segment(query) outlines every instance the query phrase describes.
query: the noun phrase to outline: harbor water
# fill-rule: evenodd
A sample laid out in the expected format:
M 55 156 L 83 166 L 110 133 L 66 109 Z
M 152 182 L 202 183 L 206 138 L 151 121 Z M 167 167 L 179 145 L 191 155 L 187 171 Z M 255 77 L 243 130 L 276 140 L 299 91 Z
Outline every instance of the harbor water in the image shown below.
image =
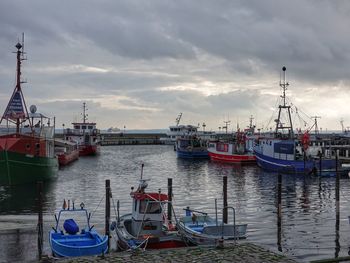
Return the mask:
M 213 162 L 209 160 L 185 160 L 177 158 L 172 146 L 165 145 L 102 146 L 100 155 L 95 157 L 82 157 L 76 162 L 59 171 L 57 178 L 44 184 L 44 254 L 50 254 L 48 239 L 48 232 L 54 224 L 54 212 L 61 208 L 64 199 L 74 201 L 76 207 L 82 202 L 92 213 L 91 221 L 97 230 L 104 231 L 104 208 L 105 180 L 110 179 L 113 199 L 111 208 L 112 220 L 116 217 L 115 205 L 118 199 L 120 203 L 120 214 L 129 213 L 131 209 L 130 186 L 136 187 L 141 173 L 141 165 L 144 164 L 143 179 L 149 179 L 148 190 L 167 192 L 167 178 L 173 178 L 174 206 L 177 218 L 184 213 L 183 208 L 189 206 L 194 209 L 205 211 L 215 217 L 215 198 L 220 208 L 223 203 L 223 176 L 228 176 L 228 204 L 236 209 L 236 223 L 248 223 L 248 234 L 247 241 L 262 245 L 274 251 L 280 251 L 301 261 L 307 261 L 348 255 L 350 248 L 350 227 L 348 217 L 350 213 L 350 180 L 347 176 L 340 179 L 340 216 L 337 222 L 336 217 L 335 186 L 337 180 L 333 177 L 317 177 L 309 175 L 282 175 L 281 200 L 282 209 L 281 224 L 278 224 L 277 201 L 278 193 L 277 188 L 278 174 L 263 171 L 255 165 L 241 166 Z M 11 187 L 0 187 L 0 261 L 8 262 L 36 260 L 37 256 L 37 237 L 36 233 L 37 213 L 36 201 L 37 197 L 36 184 Z M 231 213 L 228 220 L 232 220 Z

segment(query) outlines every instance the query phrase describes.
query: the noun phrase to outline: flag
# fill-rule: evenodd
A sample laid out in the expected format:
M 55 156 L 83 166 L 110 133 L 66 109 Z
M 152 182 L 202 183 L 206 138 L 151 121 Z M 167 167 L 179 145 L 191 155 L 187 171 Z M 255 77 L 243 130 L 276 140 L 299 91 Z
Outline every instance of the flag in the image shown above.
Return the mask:
M 17 90 L 14 94 L 9 102 L 5 112 L 3 118 L 8 119 L 14 119 L 23 118 L 25 117 L 25 113 L 23 105 L 22 94 Z

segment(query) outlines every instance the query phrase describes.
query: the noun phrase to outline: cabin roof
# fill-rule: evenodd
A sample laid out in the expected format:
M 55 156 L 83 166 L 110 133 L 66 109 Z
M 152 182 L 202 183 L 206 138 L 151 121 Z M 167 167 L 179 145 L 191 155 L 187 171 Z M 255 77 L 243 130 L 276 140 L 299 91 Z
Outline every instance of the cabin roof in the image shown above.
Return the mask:
M 96 125 L 96 123 L 95 123 L 90 122 L 92 123 L 88 122 L 83 123 L 75 122 L 71 124 L 76 125 Z
M 130 194 L 132 198 L 134 198 L 136 200 L 143 200 L 160 201 L 166 201 L 168 200 L 168 196 L 166 194 L 160 193 L 147 193 L 133 192 Z

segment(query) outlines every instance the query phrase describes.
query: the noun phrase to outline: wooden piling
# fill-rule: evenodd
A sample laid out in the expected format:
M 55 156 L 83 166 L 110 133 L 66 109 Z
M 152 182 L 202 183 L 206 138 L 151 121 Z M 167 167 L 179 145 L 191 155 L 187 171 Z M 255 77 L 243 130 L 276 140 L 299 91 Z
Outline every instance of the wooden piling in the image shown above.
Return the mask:
M 169 223 L 172 223 L 172 178 L 168 178 L 168 210 L 167 214 Z
M 110 180 L 106 180 L 105 182 L 106 194 L 105 211 L 105 235 L 108 236 L 108 248 L 107 253 L 109 252 L 110 246 L 110 230 L 109 232 L 110 226 L 110 195 L 111 197 L 110 190 Z
M 43 213 L 42 209 L 43 201 L 43 182 L 39 181 L 38 183 L 37 181 L 38 199 L 38 225 L 37 223 L 38 237 L 37 241 L 38 247 L 38 252 L 39 260 L 43 259 L 42 258 L 43 244 Z
M 223 223 L 228 223 L 228 211 L 227 206 L 228 208 L 227 195 L 227 176 L 224 176 L 223 179 Z
M 282 176 L 279 172 L 278 176 L 277 189 L 277 241 L 278 249 L 281 253 L 282 251 L 281 241 L 282 231 L 282 208 L 281 204 L 282 196 Z
M 339 256 L 340 248 L 340 244 L 339 240 L 340 234 L 339 232 L 340 228 L 340 197 L 339 190 L 340 192 L 339 186 L 340 181 L 338 169 L 338 154 L 336 151 L 335 160 L 335 167 L 336 177 L 335 186 L 336 212 L 335 232 L 335 258 L 338 258 Z

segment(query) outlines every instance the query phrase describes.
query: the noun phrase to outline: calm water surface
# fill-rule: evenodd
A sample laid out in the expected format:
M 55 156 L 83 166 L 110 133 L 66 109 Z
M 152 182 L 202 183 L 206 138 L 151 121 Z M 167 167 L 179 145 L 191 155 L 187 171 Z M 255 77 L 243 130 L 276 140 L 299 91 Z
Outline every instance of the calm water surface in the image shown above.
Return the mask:
M 167 178 L 173 178 L 174 205 L 178 216 L 184 213 L 183 208 L 189 206 L 197 210 L 204 210 L 215 216 L 214 204 L 216 198 L 220 207 L 223 203 L 222 194 L 223 176 L 228 176 L 228 203 L 236 208 L 236 221 L 242 223 L 248 223 L 248 241 L 263 245 L 274 251 L 281 251 L 302 261 L 306 261 L 348 255 L 350 244 L 350 227 L 348 222 L 350 195 L 350 180 L 346 177 L 340 179 L 340 215 L 338 236 L 336 230 L 335 197 L 335 178 L 286 175 L 282 175 L 282 227 L 279 243 L 277 217 L 277 174 L 265 172 L 253 165 L 243 167 L 212 162 L 208 160 L 194 161 L 177 159 L 172 146 L 150 146 L 116 146 L 102 147 L 99 157 L 82 157 L 76 162 L 60 171 L 56 179 L 45 184 L 44 197 L 44 226 L 45 230 L 44 253 L 49 254 L 50 250 L 47 238 L 49 229 L 53 226 L 53 213 L 62 206 L 63 198 L 74 200 L 76 205 L 83 201 L 93 214 L 92 221 L 98 230 L 104 229 L 104 204 L 105 180 L 110 178 L 114 202 L 121 200 L 120 214 L 131 212 L 130 186 L 136 186 L 140 176 L 141 164 L 144 163 L 144 178 L 150 179 L 148 190 L 167 192 Z M 32 260 L 37 257 L 35 226 L 36 222 L 36 185 L 25 185 L 14 187 L 0 187 L 0 224 L 7 224 L 5 218 L 12 222 L 27 220 L 32 227 L 13 231 L 3 231 L 0 235 L 0 261 L 17 261 Z M 116 216 L 112 205 L 112 217 Z

